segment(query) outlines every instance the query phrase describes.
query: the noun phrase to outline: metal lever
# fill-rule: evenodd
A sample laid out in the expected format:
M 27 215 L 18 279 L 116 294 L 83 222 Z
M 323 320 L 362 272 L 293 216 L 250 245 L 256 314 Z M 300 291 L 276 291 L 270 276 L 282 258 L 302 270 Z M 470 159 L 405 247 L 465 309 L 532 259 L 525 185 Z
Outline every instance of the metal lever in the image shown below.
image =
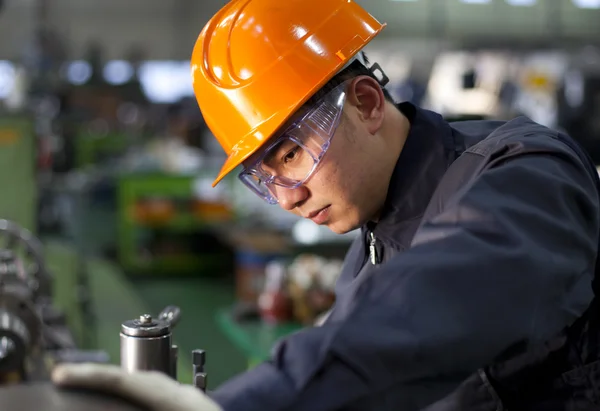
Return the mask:
M 173 328 L 178 324 L 181 318 L 181 310 L 179 307 L 171 305 L 164 308 L 158 315 L 158 320 L 165 321 L 169 326 L 172 333 Z M 177 345 L 172 345 L 170 353 L 170 360 L 171 368 L 170 375 L 177 381 L 177 370 L 178 352 L 179 350 Z
M 181 309 L 176 306 L 167 306 L 158 314 L 158 319 L 169 323 L 171 330 L 178 324 L 181 318 Z
M 204 350 L 197 349 L 192 351 L 193 380 L 193 385 L 197 388 L 203 391 L 206 391 L 207 385 L 207 375 L 204 368 L 206 359 L 206 354 Z

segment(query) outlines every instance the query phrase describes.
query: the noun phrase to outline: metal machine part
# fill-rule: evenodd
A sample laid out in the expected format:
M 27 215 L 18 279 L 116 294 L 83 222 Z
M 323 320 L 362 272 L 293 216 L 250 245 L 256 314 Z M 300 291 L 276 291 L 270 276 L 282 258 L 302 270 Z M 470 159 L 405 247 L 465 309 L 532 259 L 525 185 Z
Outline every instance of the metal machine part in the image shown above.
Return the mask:
M 52 300 L 52 279 L 45 267 L 41 243 L 26 230 L 9 221 L 0 219 L 0 385 L 45 380 L 49 379 L 51 365 L 62 361 L 93 362 L 109 362 L 108 356 L 103 352 L 78 350 L 72 333 L 68 326 L 65 314 L 54 306 Z
M 11 372 L 21 369 L 30 348 L 30 336 L 25 324 L 19 318 L 8 311 L 0 309 L 0 372 Z
M 19 372 L 23 369 L 26 358 L 30 353 L 39 347 L 41 342 L 42 326 L 40 317 L 33 302 L 33 292 L 23 278 L 7 273 L 0 276 L 0 373 Z M 6 253 L 2 254 L 6 258 Z
M 159 371 L 171 376 L 172 378 L 177 379 L 177 370 L 176 365 L 178 348 L 172 344 L 172 330 L 179 321 L 181 315 L 180 308 L 173 306 L 168 306 L 155 318 L 148 314 L 141 315 L 138 319 L 128 320 L 121 325 L 120 341 L 121 367 L 129 372 L 140 371 Z
M 52 295 L 52 278 L 50 274 L 46 269 L 42 244 L 31 232 L 8 220 L 0 219 L 0 236 L 1 240 L 0 245 L 4 253 L 11 253 L 16 256 L 21 263 L 19 269 L 22 275 L 26 276 L 30 287 L 34 293 L 34 299 L 36 302 L 40 299 L 50 300 Z M 0 258 L 0 267 L 3 267 L 6 263 Z M 0 276 L 4 273 L 4 269 L 0 268 Z
M 172 331 L 181 318 L 181 310 L 175 306 L 168 306 L 155 319 L 149 314 L 143 314 L 137 319 L 125 321 L 121 326 L 120 340 L 121 362 L 121 367 L 128 372 L 143 371 L 158 371 L 168 375 L 177 380 L 178 347 L 173 344 Z M 193 385 L 204 392 L 207 388 L 207 374 L 205 370 L 206 354 L 204 350 L 192 350 Z
M 0 410 L 39 411 L 37 410 L 52 411 L 102 411 L 106 410 L 117 411 L 144 411 L 144 408 L 120 398 L 96 392 L 77 390 L 66 390 L 58 389 L 50 383 L 37 383 L 33 384 L 25 384 L 0 387 Z
M 193 385 L 197 388 L 203 391 L 206 391 L 207 385 L 207 375 L 205 371 L 206 354 L 204 350 L 197 349 L 192 351 L 193 380 Z

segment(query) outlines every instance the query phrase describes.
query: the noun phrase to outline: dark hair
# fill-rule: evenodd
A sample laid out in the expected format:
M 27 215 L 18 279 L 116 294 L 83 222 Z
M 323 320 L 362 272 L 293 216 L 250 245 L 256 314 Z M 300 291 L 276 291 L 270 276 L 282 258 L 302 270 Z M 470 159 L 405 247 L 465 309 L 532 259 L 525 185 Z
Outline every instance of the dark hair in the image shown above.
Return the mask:
M 356 60 L 343 70 L 337 74 L 330 80 L 305 103 L 305 106 L 311 107 L 315 104 L 329 92 L 345 81 L 350 80 L 359 76 L 367 76 L 373 78 L 380 83 L 380 81 L 371 69 L 368 68 L 369 62 L 367 56 L 363 52 L 363 56 L 366 66 L 361 63 L 360 61 Z M 382 87 L 383 93 L 386 100 L 395 104 L 395 102 L 385 87 Z

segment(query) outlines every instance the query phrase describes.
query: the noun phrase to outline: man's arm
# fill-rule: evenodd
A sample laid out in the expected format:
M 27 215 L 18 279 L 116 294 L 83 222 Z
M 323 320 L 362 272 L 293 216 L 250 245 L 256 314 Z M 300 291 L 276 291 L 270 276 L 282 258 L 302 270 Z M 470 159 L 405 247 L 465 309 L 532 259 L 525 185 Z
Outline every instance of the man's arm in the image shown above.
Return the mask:
M 483 172 L 461 196 L 448 204 L 445 210 L 419 230 L 413 247 L 384 266 L 359 290 L 353 312 L 343 321 L 305 330 L 290 337 L 276 347 L 271 360 L 221 386 L 212 396 L 226 411 L 337 410 L 376 397 L 380 411 L 396 408 L 401 404 L 417 406 L 424 398 L 415 398 L 418 381 L 469 374 L 492 361 L 509 347 L 518 342 L 536 343 L 549 339 L 580 316 L 593 297 L 591 287 L 598 242 L 598 197 L 594 180 L 574 154 L 567 150 L 555 155 L 522 155 Z

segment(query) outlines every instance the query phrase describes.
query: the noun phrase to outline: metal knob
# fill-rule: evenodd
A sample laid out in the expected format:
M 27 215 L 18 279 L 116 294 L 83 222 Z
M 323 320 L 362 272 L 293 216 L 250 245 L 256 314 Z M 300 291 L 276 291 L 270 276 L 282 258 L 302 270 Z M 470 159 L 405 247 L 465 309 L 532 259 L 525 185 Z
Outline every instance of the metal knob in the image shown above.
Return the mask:
M 140 316 L 139 320 L 140 324 L 145 324 L 143 325 L 151 324 L 152 322 L 152 316 L 148 314 L 144 314 Z

